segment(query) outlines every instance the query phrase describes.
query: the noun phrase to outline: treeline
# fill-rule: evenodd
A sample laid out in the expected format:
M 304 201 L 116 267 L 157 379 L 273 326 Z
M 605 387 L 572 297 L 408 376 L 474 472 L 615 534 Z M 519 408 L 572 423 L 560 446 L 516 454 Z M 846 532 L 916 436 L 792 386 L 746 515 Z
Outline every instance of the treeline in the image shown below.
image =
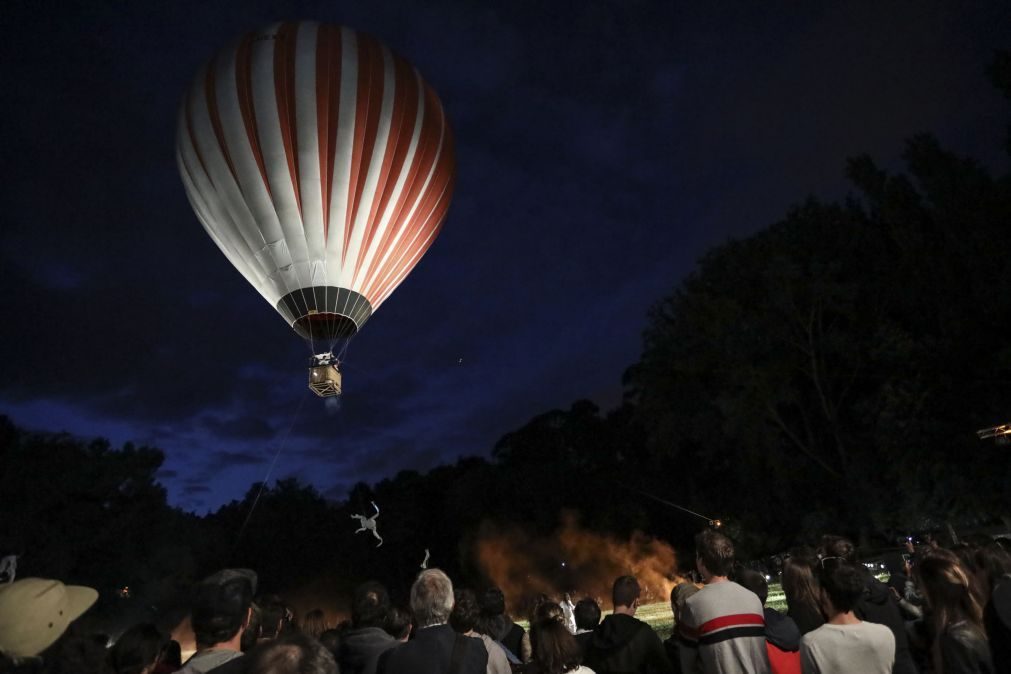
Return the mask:
M 625 536 L 635 528 L 683 546 L 704 522 L 662 503 L 662 499 L 721 520 L 752 555 L 769 553 L 828 530 L 881 542 L 906 531 L 977 524 L 1008 516 L 1011 499 L 1011 449 L 975 438 L 974 430 L 1011 420 L 1011 278 L 1007 263 L 1011 225 L 1011 175 L 993 176 L 975 161 L 948 152 L 928 135 L 908 141 L 904 174 L 890 174 L 865 156 L 847 162 L 854 193 L 843 204 L 809 200 L 755 235 L 711 249 L 672 294 L 657 303 L 648 317 L 642 356 L 625 374 L 625 402 L 606 414 L 587 401 L 540 415 L 496 443 L 489 459 L 470 458 L 420 474 L 409 470 L 371 486 L 358 484 L 345 502 L 327 502 L 311 487 L 286 479 L 264 489 L 251 522 L 245 523 L 260 486 L 252 485 L 245 498 L 203 518 L 172 509 L 155 476 L 163 458 L 160 450 L 26 432 L 0 420 L 0 551 L 30 554 L 32 572 L 111 589 L 128 585 L 151 602 L 160 601 L 208 570 L 227 564 L 252 566 L 274 590 L 321 582 L 321 571 L 346 583 L 377 576 L 393 584 L 409 582 L 426 549 L 457 578 L 478 582 L 470 545 L 490 523 L 515 525 L 538 535 L 553 531 L 563 510 L 578 512 L 587 528 Z M 371 500 L 382 504 L 382 549 L 353 536 L 350 514 L 367 512 Z M 1011 97 L 1011 52 L 996 57 L 989 75 Z

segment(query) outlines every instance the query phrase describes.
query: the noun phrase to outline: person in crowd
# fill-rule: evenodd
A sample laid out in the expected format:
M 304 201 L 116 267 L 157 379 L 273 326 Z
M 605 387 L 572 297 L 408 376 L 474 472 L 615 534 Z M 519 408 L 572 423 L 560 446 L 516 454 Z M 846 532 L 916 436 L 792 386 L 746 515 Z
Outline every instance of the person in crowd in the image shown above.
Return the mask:
M 897 552 L 891 552 L 884 555 L 882 561 L 889 574 L 889 578 L 886 584 L 898 601 L 899 607 L 904 619 L 911 620 L 922 618 L 922 599 L 915 588 L 915 584 L 910 576 L 911 570 L 908 556 Z
M 1002 674 L 1011 674 L 1011 554 L 996 541 L 980 547 L 976 554 L 977 564 L 984 589 L 984 600 L 983 621 L 996 671 Z
M 181 648 L 180 643 L 172 639 L 168 639 L 163 645 L 161 653 L 159 654 L 158 663 L 152 674 L 170 674 L 182 668 Z
M 480 611 L 475 593 L 468 589 L 457 589 L 454 594 L 455 602 L 450 616 L 449 623 L 457 633 L 481 640 L 488 654 L 487 674 L 510 674 L 511 669 L 504 650 L 494 639 L 475 630 L 480 615 Z
M 253 649 L 257 644 L 262 630 L 262 612 L 254 600 L 251 605 L 249 619 L 246 628 L 243 632 L 240 641 L 240 649 L 243 653 L 247 653 Z
M 931 660 L 935 671 L 944 674 L 993 674 L 994 666 L 983 623 L 983 608 L 974 591 L 971 573 L 956 555 L 935 553 L 924 557 L 915 567 L 914 575 L 922 590 L 929 613 L 925 619 L 931 635 Z
M 825 624 L 802 637 L 801 644 L 801 661 L 803 674 L 847 674 L 853 672 L 864 674 L 888 674 L 892 672 L 896 654 L 895 639 L 890 629 L 884 625 L 860 620 L 855 613 L 855 609 L 865 590 L 864 573 L 841 557 L 826 557 L 820 561 L 819 573 L 822 601 L 827 617 Z
M 560 605 L 550 600 L 547 595 L 541 594 L 535 602 L 530 618 L 530 624 L 549 619 L 560 621 L 564 624 L 564 615 L 563 610 Z M 522 636 L 520 650 L 521 659 L 523 663 L 528 663 L 532 661 L 533 653 L 533 636 L 532 632 L 527 632 Z
M 458 674 L 485 674 L 487 667 L 487 651 L 477 640 L 457 634 L 447 623 L 454 603 L 452 582 L 444 572 L 434 567 L 420 572 L 411 589 L 410 604 L 416 627 L 415 637 L 406 643 L 385 652 L 380 656 L 377 671 L 386 674 Z
M 819 603 L 820 591 L 817 585 L 815 572 L 816 556 L 813 550 L 801 548 L 795 550 L 784 560 L 781 581 L 788 607 L 787 614 L 797 625 L 802 635 L 812 631 L 825 622 Z
M 649 625 L 634 617 L 639 604 L 641 590 L 638 582 L 634 576 L 621 576 L 615 580 L 612 590 L 613 613 L 605 618 L 594 632 L 585 660 L 588 667 L 599 674 L 606 674 L 610 672 L 670 672 L 672 668 L 660 639 Z
M 664 643 L 665 650 L 676 674 L 681 674 L 680 653 L 681 646 L 685 639 L 681 632 L 683 625 L 681 614 L 688 598 L 698 592 L 700 588 L 692 582 L 684 581 L 676 585 L 671 591 L 670 598 L 672 614 L 674 619 L 672 634 Z
M 77 621 L 98 599 L 97 591 L 89 587 L 64 584 L 56 580 L 27 577 L 0 586 L 0 652 L 12 666 L 27 659 L 51 672 L 107 672 L 105 650 L 79 628 Z
M 252 598 L 255 593 L 257 578 L 255 573 L 248 569 L 224 569 L 203 580 L 197 587 L 191 609 L 191 623 L 196 639 L 197 651 L 189 658 L 180 671 L 184 674 L 202 674 L 215 670 L 215 674 L 226 674 L 241 670 L 242 663 L 230 663 L 243 657 L 240 647 L 242 635 L 248 625 L 251 613 Z M 227 669 L 217 669 L 227 665 Z
M 570 594 L 566 592 L 559 603 L 559 605 L 563 613 L 565 626 L 570 630 L 570 633 L 575 634 L 577 628 L 575 623 L 574 610 L 575 607 Z
M 261 643 L 246 658 L 244 674 L 339 674 L 339 669 L 331 653 L 317 640 L 305 634 L 295 631 Z
M 772 674 L 799 674 L 801 670 L 799 650 L 801 634 L 795 622 L 775 609 L 766 605 L 768 596 L 768 583 L 765 575 L 750 569 L 740 569 L 735 574 L 735 581 L 743 587 L 755 593 L 763 606 L 765 625 L 766 646 Z
M 497 587 L 490 587 L 478 597 L 481 613 L 478 628 L 481 632 L 491 635 L 504 646 L 511 661 L 519 661 L 521 657 L 521 646 L 523 637 L 525 633 L 524 629 L 513 621 L 506 611 L 505 597 L 501 589 Z
M 895 639 L 895 674 L 915 674 L 917 670 L 909 646 L 908 634 L 897 599 L 884 583 L 874 577 L 869 570 L 857 561 L 856 549 L 852 542 L 841 536 L 827 535 L 822 538 L 820 549 L 822 558 L 836 557 L 841 558 L 859 572 L 864 581 L 864 589 L 855 606 L 855 616 L 861 620 L 885 625 L 891 630 Z
M 730 539 L 717 531 L 706 529 L 696 536 L 696 565 L 705 585 L 700 591 L 688 598 L 681 613 L 685 643 L 680 649 L 681 670 L 686 674 L 701 672 L 705 674 L 767 674 L 770 670 L 766 646 L 763 606 L 756 595 L 728 578 L 734 564 L 734 546 Z
M 358 586 L 354 592 L 351 609 L 351 628 L 341 636 L 336 652 L 336 658 L 342 674 L 374 674 L 379 656 L 384 652 L 398 645 L 398 641 L 385 630 L 392 605 L 386 587 L 376 581 L 368 581 Z
M 264 595 L 256 598 L 255 603 L 260 611 L 260 627 L 258 637 L 258 642 L 275 638 L 280 635 L 286 622 L 287 609 L 281 598 L 276 595 Z
M 319 635 L 328 629 L 324 613 L 322 610 L 317 608 L 310 611 L 305 615 L 301 622 L 300 627 L 301 631 L 309 636 L 318 639 Z
M 388 634 L 401 643 L 405 642 L 409 639 L 412 629 L 412 617 L 408 611 L 398 607 L 392 607 L 389 612 L 385 628 Z
M 117 674 L 154 674 L 159 664 L 167 638 L 152 623 L 142 623 L 134 626 L 123 632 L 109 651 L 109 663 L 112 670 Z
M 601 610 L 596 600 L 590 597 L 585 597 L 576 603 L 573 613 L 576 625 L 575 639 L 584 658 L 593 634 L 600 622 Z
M 326 629 L 317 639 L 334 657 L 336 662 L 338 656 L 338 652 L 342 637 L 345 631 L 335 628 Z
M 532 640 L 535 645 L 532 661 L 526 671 L 530 674 L 594 674 L 594 670 L 581 665 L 582 653 L 574 637 L 563 622 L 552 618 L 535 622 L 530 629 L 534 636 Z

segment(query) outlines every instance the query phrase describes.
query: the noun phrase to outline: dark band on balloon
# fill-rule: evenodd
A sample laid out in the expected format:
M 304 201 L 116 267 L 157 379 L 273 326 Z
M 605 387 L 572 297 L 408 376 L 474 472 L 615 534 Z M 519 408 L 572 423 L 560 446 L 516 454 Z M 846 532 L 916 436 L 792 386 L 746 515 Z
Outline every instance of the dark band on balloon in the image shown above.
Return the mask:
M 371 315 L 372 311 L 371 303 L 362 295 L 352 290 L 330 286 L 318 286 L 294 291 L 281 298 L 277 306 L 278 310 L 301 336 L 307 339 L 322 340 L 350 337 L 358 331 Z

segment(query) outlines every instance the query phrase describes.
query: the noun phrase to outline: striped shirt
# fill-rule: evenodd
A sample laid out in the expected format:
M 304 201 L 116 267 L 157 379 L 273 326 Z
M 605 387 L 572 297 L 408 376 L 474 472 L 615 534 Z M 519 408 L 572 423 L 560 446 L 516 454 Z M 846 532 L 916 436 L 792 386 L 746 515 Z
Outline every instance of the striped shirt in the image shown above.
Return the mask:
M 766 647 L 764 614 L 761 602 L 754 593 L 731 581 L 720 581 L 708 585 L 687 599 L 678 629 L 683 645 L 680 651 L 682 669 L 685 674 L 767 674 L 770 670 Z

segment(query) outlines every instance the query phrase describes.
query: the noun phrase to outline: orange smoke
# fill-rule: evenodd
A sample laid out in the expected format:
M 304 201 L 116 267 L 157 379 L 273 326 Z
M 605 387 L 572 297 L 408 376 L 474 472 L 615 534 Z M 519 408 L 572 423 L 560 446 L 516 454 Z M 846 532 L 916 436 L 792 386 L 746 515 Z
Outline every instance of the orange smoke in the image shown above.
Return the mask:
M 615 579 L 622 575 L 634 575 L 642 588 L 642 604 L 668 600 L 671 589 L 682 580 L 677 574 L 675 550 L 668 544 L 637 531 L 626 541 L 582 529 L 574 512 L 562 512 L 561 525 L 554 535 L 544 538 L 532 538 L 520 529 L 512 527 L 503 529 L 489 522 L 482 523 L 476 546 L 477 560 L 484 574 L 504 592 L 510 611 L 524 618 L 536 595 L 544 593 L 557 602 L 563 592 L 569 592 L 574 602 L 585 595 L 595 598 L 604 610 L 611 609 L 611 588 Z

